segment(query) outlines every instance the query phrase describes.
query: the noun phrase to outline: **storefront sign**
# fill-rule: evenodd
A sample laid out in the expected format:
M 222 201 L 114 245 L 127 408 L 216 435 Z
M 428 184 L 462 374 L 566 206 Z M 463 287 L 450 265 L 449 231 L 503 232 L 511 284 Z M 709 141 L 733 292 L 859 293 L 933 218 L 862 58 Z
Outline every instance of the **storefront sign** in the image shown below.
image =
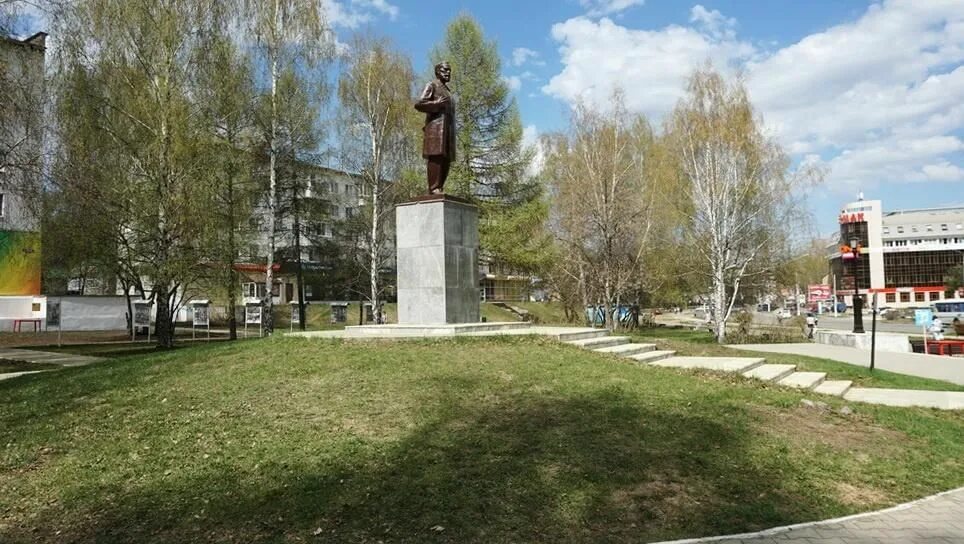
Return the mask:
M 851 213 L 849 214 L 845 212 L 839 216 L 839 224 L 846 224 L 860 222 L 865 222 L 866 220 L 863 212 Z
M 812 303 L 829 299 L 832 295 L 832 291 L 830 285 L 824 284 L 815 284 L 813 285 L 808 285 L 808 302 Z

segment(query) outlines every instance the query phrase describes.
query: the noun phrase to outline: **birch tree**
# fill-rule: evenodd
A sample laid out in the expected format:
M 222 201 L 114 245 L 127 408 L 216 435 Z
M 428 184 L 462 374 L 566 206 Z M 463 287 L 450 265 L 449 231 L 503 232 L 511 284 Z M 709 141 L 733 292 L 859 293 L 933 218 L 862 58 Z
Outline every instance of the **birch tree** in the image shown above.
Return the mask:
M 361 174 L 363 210 L 366 216 L 365 263 L 369 278 L 369 302 L 376 311 L 380 306 L 383 288 L 379 275 L 392 249 L 386 238 L 389 219 L 394 210 L 395 181 L 409 162 L 414 139 L 411 129 L 414 76 L 410 60 L 402 53 L 394 49 L 387 40 L 375 38 L 357 38 L 352 43 L 344 72 L 339 80 L 338 93 L 341 107 L 342 125 L 343 162 Z
M 565 266 L 569 277 L 578 282 L 585 302 L 600 302 L 605 310 L 607 328 L 614 329 L 613 308 L 639 292 L 645 282 L 645 259 L 648 239 L 652 230 L 655 196 L 647 169 L 646 157 L 653 141 L 651 127 L 643 116 L 628 113 L 623 105 L 622 95 L 616 92 L 607 112 L 595 111 L 584 105 L 577 105 L 573 110 L 568 133 L 554 137 L 546 163 L 547 175 L 553 180 L 554 208 L 552 217 L 553 229 L 569 257 Z
M 264 311 L 264 330 L 270 334 L 273 330 L 273 304 L 274 262 L 280 228 L 278 208 L 279 185 L 278 172 L 279 157 L 285 153 L 279 133 L 282 115 L 279 89 L 285 80 L 304 82 L 306 77 L 320 62 L 333 54 L 333 41 L 325 23 L 325 14 L 321 3 L 316 0 L 243 0 L 242 20 L 256 39 L 260 54 L 260 59 L 266 68 L 268 83 L 265 136 L 268 158 L 268 190 L 266 210 L 268 247 L 266 253 Z
M 233 43 L 226 33 L 212 38 L 208 53 L 197 65 L 195 84 L 197 98 L 200 105 L 200 120 L 206 129 L 206 152 L 210 157 L 213 170 L 211 192 L 213 207 L 209 212 L 213 220 L 209 222 L 206 238 L 215 287 L 226 297 L 229 337 L 232 341 L 237 338 L 237 303 L 240 293 L 240 275 L 235 267 L 240 253 L 252 236 L 249 220 L 253 211 L 253 205 L 260 193 L 259 186 L 253 178 L 254 124 L 254 85 L 249 58 Z
M 156 337 L 160 347 L 169 348 L 174 344 L 174 317 L 188 287 L 205 271 L 203 234 L 209 206 L 211 169 L 204 147 L 205 134 L 191 76 L 192 67 L 208 50 L 208 39 L 219 31 L 220 3 L 209 0 L 78 0 L 65 5 L 55 15 L 55 32 L 62 38 L 58 45 L 57 124 L 60 144 L 59 167 L 54 179 L 69 194 L 85 198 L 92 213 L 111 222 L 114 228 L 104 229 L 115 237 L 119 263 L 129 266 L 130 281 L 138 283 L 146 277 L 156 308 Z
M 677 105 L 668 124 L 667 134 L 678 161 L 680 181 L 673 199 L 685 219 L 683 248 L 698 255 L 698 272 L 704 276 L 709 289 L 710 313 L 715 335 L 719 342 L 725 342 L 726 324 L 739 297 L 741 286 L 751 274 L 766 273 L 769 265 L 763 259 L 770 245 L 781 241 L 787 230 L 793 228 L 796 199 L 802 192 L 808 173 L 790 171 L 787 156 L 777 143 L 765 135 L 741 82 L 728 83 L 709 67 L 695 71 L 688 82 L 687 94 Z

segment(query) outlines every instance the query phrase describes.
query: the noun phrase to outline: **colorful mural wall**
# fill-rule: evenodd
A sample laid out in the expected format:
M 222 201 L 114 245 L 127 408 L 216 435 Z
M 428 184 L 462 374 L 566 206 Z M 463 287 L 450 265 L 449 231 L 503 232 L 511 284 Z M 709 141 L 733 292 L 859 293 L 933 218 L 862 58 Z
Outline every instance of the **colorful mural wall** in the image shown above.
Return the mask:
M 0 231 L 0 296 L 11 295 L 39 295 L 41 290 L 41 237 L 39 233 L 33 232 L 9 231 Z

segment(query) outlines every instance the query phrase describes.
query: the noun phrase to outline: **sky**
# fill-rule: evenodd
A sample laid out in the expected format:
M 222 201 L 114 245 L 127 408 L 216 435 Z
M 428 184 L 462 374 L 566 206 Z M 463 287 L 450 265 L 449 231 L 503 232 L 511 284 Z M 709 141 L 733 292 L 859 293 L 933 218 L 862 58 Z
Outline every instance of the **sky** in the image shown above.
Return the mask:
M 646 114 L 657 128 L 681 96 L 688 73 L 707 61 L 731 76 L 741 73 L 767 133 L 782 143 L 796 164 L 818 164 L 826 174 L 823 184 L 808 199 L 819 234 L 833 233 L 840 207 L 863 193 L 866 199 L 881 199 L 885 210 L 964 205 L 964 0 L 885 0 L 874 2 L 851 0 L 699 0 L 434 0 L 319 0 L 326 8 L 340 40 L 346 43 L 353 32 L 371 32 L 387 36 L 412 57 L 417 73 L 427 73 L 429 51 L 441 40 L 447 23 L 460 12 L 472 13 L 501 53 L 503 76 L 517 99 L 528 139 L 533 142 L 539 133 L 566 129 L 569 106 L 578 99 L 604 106 L 616 85 L 624 90 L 629 108 Z M 43 25 L 37 17 L 31 26 Z

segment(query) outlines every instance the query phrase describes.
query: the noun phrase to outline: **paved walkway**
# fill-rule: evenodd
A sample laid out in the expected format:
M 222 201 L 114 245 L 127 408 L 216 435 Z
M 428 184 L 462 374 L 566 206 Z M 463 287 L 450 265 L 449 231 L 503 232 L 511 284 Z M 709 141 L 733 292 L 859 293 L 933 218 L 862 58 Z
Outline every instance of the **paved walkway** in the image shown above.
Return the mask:
M 104 358 L 51 352 L 11 348 L 0 348 L 0 360 L 30 363 L 42 363 L 56 365 L 63 367 L 83 366 L 105 360 Z M 58 369 L 45 369 L 43 370 L 8 373 L 0 373 L 0 381 L 11 379 L 26 375 Z
M 957 357 L 930 355 L 912 353 L 878 352 L 875 358 L 875 368 L 902 374 L 946 381 L 964 386 L 964 357 Z M 870 363 L 870 352 L 854 348 L 812 343 L 800 343 L 796 344 L 751 344 L 729 346 L 737 349 L 775 353 L 783 353 L 824 358 L 868 368 Z
M 802 524 L 772 529 L 758 533 L 675 541 L 661 544 L 695 544 L 699 543 L 738 544 L 792 543 L 803 544 L 964 544 L 964 488 L 955 490 L 881 511 L 819 522 Z

